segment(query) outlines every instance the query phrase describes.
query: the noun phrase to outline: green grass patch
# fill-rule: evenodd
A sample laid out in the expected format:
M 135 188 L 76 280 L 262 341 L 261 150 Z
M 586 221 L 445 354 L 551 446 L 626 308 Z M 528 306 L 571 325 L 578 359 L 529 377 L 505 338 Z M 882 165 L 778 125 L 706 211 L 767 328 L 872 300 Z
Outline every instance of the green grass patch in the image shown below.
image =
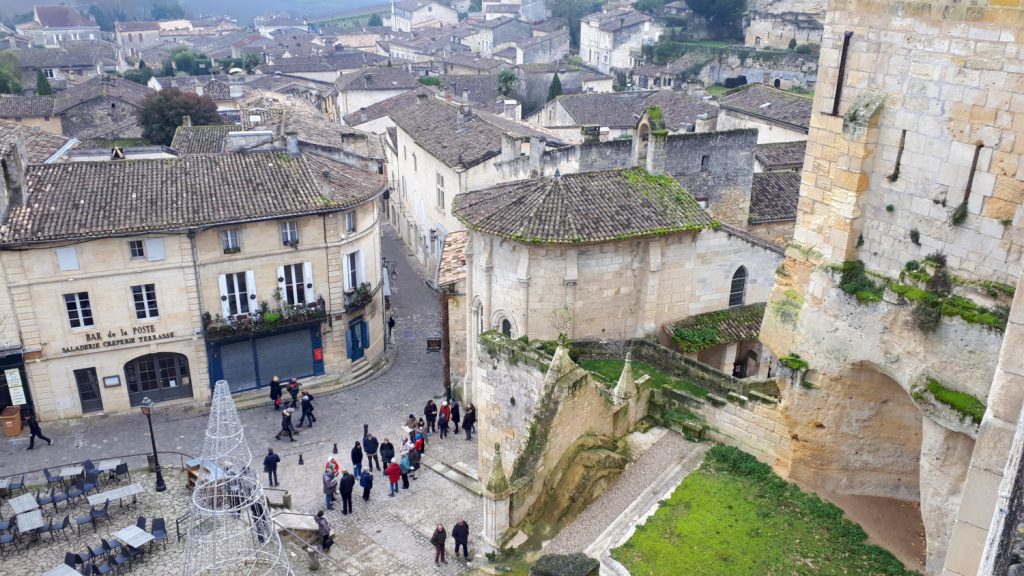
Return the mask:
M 660 388 L 667 388 L 684 391 L 698 397 L 706 397 L 709 392 L 705 389 L 697 385 L 672 375 L 643 362 L 632 361 L 632 368 L 634 379 L 641 377 L 644 373 L 651 376 L 650 382 L 653 387 Z M 616 384 L 623 370 L 624 360 L 612 359 L 583 359 L 579 362 L 580 366 L 594 374 L 598 379 L 609 384 Z
M 679 576 L 788 576 L 792 575 L 837 576 L 843 575 L 894 576 L 918 574 L 907 570 L 890 552 L 866 542 L 867 536 L 860 527 L 844 517 L 841 510 L 775 475 L 769 467 L 735 448 L 716 446 L 708 450 L 702 467 L 688 476 L 673 494 L 630 540 L 611 554 L 634 575 Z
M 950 407 L 962 415 L 969 418 L 976 424 L 980 424 L 986 410 L 986 406 L 976 398 L 966 393 L 955 391 L 945 387 L 938 381 L 933 378 L 926 378 L 926 389 L 937 401 Z
M 704 419 L 699 415 L 687 409 L 681 409 L 677 410 L 669 410 L 664 413 L 664 419 L 679 422 L 688 422 L 703 423 Z
M 705 89 L 708 95 L 717 98 L 724 94 L 725 92 L 729 90 L 726 86 L 715 84 L 714 85 L 708 86 Z

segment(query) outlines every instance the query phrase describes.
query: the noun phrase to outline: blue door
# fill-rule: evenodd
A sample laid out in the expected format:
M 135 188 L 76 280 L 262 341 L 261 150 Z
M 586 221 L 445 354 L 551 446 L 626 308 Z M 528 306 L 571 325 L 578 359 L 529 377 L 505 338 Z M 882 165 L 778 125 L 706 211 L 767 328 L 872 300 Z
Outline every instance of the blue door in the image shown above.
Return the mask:
M 364 351 L 369 345 L 369 335 L 368 324 L 361 318 L 350 322 L 347 334 L 346 343 L 348 358 L 353 361 L 362 359 L 364 355 Z

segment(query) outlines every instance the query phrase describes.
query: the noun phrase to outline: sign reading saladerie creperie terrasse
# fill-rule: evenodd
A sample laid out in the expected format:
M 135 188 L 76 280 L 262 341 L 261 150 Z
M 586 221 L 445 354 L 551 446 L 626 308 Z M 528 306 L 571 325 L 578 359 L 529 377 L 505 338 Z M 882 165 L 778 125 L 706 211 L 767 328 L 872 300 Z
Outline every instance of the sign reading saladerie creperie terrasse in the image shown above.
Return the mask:
M 153 325 L 146 326 L 132 327 L 130 331 L 123 328 L 118 329 L 119 333 L 112 330 L 108 331 L 105 335 L 101 332 L 90 332 L 85 334 L 86 343 L 75 346 L 67 346 L 61 348 L 62 353 L 71 353 L 102 348 L 109 348 L 174 338 L 174 331 L 158 333 Z

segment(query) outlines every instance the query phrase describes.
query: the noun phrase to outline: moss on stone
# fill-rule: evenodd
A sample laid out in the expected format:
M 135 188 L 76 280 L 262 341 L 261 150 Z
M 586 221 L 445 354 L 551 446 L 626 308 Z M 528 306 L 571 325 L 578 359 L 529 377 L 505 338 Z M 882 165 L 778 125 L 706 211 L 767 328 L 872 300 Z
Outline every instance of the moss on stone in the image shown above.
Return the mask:
M 792 353 L 787 355 L 786 355 L 779 358 L 779 363 L 785 367 L 793 371 L 803 371 L 808 370 L 810 366 L 808 362 L 800 357 L 800 355 L 796 353 Z
M 936 379 L 930 377 L 925 380 L 925 388 L 935 400 L 951 408 L 962 416 L 969 419 L 976 424 L 980 424 L 987 408 L 980 400 L 969 394 L 953 390 L 944 386 Z

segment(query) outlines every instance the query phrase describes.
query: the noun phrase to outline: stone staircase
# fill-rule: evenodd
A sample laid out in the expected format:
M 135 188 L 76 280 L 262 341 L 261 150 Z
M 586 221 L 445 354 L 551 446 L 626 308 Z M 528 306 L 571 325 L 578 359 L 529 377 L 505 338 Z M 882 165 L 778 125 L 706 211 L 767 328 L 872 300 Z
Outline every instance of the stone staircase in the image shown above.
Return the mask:
M 372 361 L 363 362 L 357 365 L 354 370 L 345 374 L 331 374 L 309 379 L 302 381 L 302 389 L 311 391 L 314 396 L 328 394 L 352 386 L 363 383 L 391 364 L 392 354 L 383 355 Z M 234 399 L 238 409 L 245 409 L 266 406 L 270 404 L 268 387 L 264 386 L 255 390 L 235 394 Z M 288 398 L 287 392 L 284 398 Z
M 461 461 L 450 465 L 425 455 L 421 459 L 421 464 L 426 467 L 436 472 L 451 481 L 465 488 L 471 492 L 479 496 L 483 494 L 483 487 L 479 480 L 477 472 Z

